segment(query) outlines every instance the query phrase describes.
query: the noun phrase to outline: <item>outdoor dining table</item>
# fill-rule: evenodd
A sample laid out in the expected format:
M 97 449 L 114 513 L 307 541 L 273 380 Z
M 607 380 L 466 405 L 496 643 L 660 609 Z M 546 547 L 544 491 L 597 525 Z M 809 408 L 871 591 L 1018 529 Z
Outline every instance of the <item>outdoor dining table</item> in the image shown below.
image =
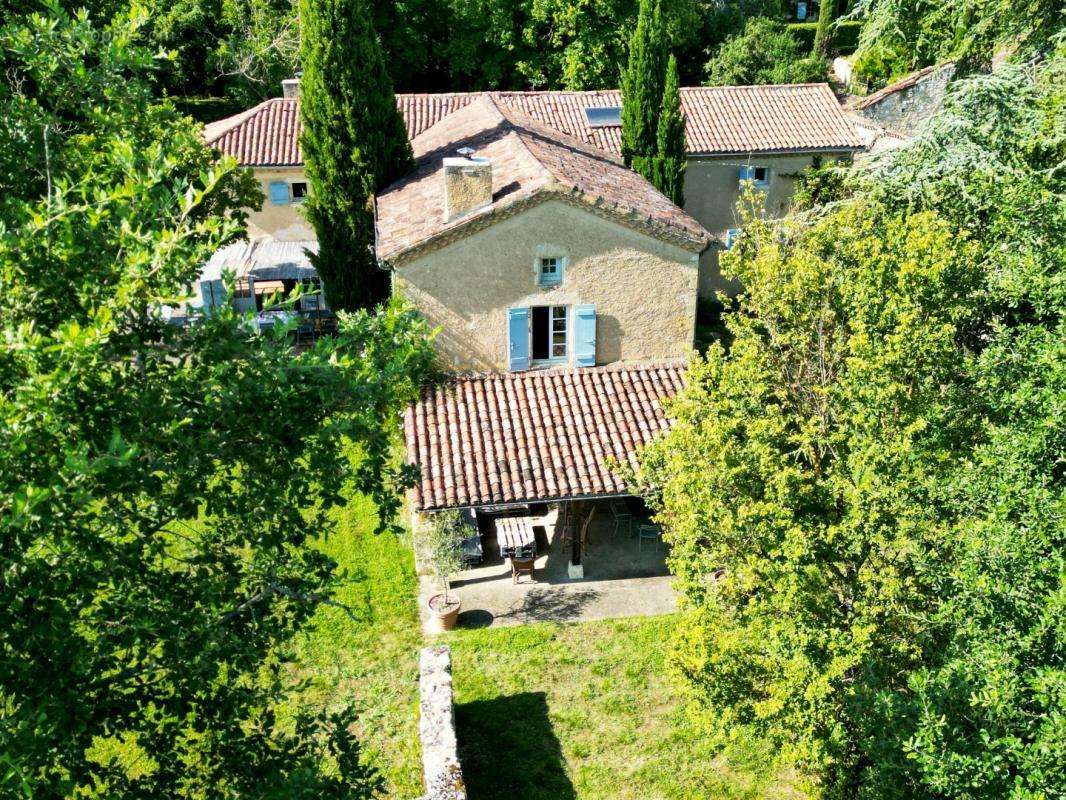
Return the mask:
M 536 546 L 533 528 L 533 518 L 525 516 L 499 518 L 495 520 L 495 526 L 501 557 L 522 560 L 536 558 Z
M 298 316 L 294 312 L 283 309 L 272 309 L 264 311 L 257 312 L 255 319 L 257 327 L 261 331 L 272 327 L 278 324 L 284 323 Z

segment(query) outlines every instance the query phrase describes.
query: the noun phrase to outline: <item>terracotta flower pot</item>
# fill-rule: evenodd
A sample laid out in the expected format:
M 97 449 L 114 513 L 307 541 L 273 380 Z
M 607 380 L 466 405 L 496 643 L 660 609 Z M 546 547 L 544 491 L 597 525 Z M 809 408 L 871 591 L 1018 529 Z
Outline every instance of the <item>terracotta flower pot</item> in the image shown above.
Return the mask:
M 450 602 L 445 605 L 445 595 L 441 593 L 430 597 L 427 604 L 432 618 L 435 622 L 435 626 L 442 631 L 450 630 L 455 626 L 461 607 L 461 600 L 453 593 L 449 597 Z

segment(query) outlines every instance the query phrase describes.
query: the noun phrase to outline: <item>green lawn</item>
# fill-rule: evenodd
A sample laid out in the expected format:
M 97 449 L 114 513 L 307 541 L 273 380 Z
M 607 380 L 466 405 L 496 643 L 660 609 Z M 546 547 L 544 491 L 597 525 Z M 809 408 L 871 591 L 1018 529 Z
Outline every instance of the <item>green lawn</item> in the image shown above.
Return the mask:
M 452 646 L 460 756 L 472 800 L 495 798 L 642 798 L 799 798 L 786 782 L 758 776 L 767 754 L 749 753 L 727 765 L 687 724 L 663 668 L 662 643 L 669 637 L 670 616 L 564 625 L 545 624 L 499 629 L 462 630 L 440 638 Z M 322 607 L 299 649 L 302 676 L 311 682 L 314 701 L 326 704 L 355 698 L 364 710 L 357 732 L 370 760 L 386 778 L 390 797 L 410 800 L 420 793 L 420 757 L 418 741 L 417 654 L 424 642 L 418 626 L 413 558 L 406 541 L 393 535 L 373 536 L 372 507 L 364 500 L 339 512 L 340 529 L 321 545 L 350 573 L 336 598 L 352 608 L 358 623 L 337 608 Z

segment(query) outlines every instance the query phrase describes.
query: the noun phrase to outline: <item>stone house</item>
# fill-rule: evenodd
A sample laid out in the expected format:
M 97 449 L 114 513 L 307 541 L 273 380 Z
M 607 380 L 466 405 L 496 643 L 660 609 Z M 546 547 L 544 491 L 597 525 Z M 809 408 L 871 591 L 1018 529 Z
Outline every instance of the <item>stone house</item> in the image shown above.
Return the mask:
M 411 496 L 413 512 L 458 508 L 487 512 L 552 504 L 550 552 L 568 558 L 571 577 L 582 574 L 582 542 L 596 508 L 611 509 L 614 531 L 630 516 L 624 501 L 630 491 L 614 464 L 635 464 L 636 449 L 669 426 L 665 404 L 684 385 L 684 364 L 693 346 L 697 298 L 727 287 L 718 275 L 718 255 L 736 236 L 735 204 L 749 181 L 762 191 L 763 213 L 777 216 L 786 210 L 797 174 L 820 159 L 849 159 L 863 147 L 853 125 L 827 85 L 704 87 L 681 89 L 688 153 L 683 210 L 620 161 L 620 92 L 506 92 L 399 95 L 397 101 L 411 138 L 415 169 L 375 197 L 377 258 L 392 275 L 394 291 L 407 297 L 439 331 L 434 344 L 453 376 L 443 386 L 430 386 L 405 415 L 408 460 L 421 469 L 421 482 Z M 312 236 L 298 209 L 307 192 L 300 143 L 298 86 L 290 81 L 283 96 L 205 128 L 205 141 L 253 169 L 264 187 L 265 205 L 248 220 L 251 237 L 293 243 Z M 640 544 L 616 538 L 622 550 Z
M 646 182 L 607 153 L 546 126 L 488 95 L 458 110 L 413 139 L 415 170 L 377 197 L 377 257 L 392 271 L 394 290 L 408 297 L 440 331 L 436 347 L 455 370 L 518 370 L 543 366 L 591 366 L 619 361 L 639 362 L 682 358 L 693 343 L 699 254 L 710 244 L 710 233 Z
M 686 119 L 688 162 L 685 184 L 685 211 L 712 234 L 712 243 L 699 259 L 699 296 L 710 297 L 717 290 L 735 291 L 738 287 L 725 285 L 718 272 L 718 254 L 728 246 L 737 226 L 735 212 L 742 180 L 751 179 L 764 193 L 765 213 L 776 217 L 786 211 L 798 172 L 823 160 L 850 160 L 865 144 L 826 83 L 795 85 L 681 88 L 682 110 Z M 266 101 L 237 115 L 207 125 L 204 140 L 254 170 L 264 189 L 264 208 L 249 216 L 249 235 L 301 241 L 311 235 L 298 209 L 307 187 L 299 144 L 300 125 L 297 81 L 285 81 L 285 96 Z M 397 102 L 412 140 L 457 111 L 485 96 L 547 127 L 614 156 L 621 154 L 620 91 L 485 92 L 397 95 Z

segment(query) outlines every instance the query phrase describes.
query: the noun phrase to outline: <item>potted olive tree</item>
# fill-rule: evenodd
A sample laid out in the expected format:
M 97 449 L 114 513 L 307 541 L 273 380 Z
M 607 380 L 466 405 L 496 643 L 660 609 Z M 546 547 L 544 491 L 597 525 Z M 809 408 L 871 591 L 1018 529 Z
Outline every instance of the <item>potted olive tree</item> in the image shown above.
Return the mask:
M 445 511 L 434 514 L 423 532 L 423 551 L 437 579 L 441 592 L 430 597 L 428 601 L 429 610 L 440 630 L 448 630 L 454 627 L 461 605 L 460 599 L 450 591 L 450 579 L 462 568 L 461 553 L 462 544 L 468 533 L 458 511 Z

